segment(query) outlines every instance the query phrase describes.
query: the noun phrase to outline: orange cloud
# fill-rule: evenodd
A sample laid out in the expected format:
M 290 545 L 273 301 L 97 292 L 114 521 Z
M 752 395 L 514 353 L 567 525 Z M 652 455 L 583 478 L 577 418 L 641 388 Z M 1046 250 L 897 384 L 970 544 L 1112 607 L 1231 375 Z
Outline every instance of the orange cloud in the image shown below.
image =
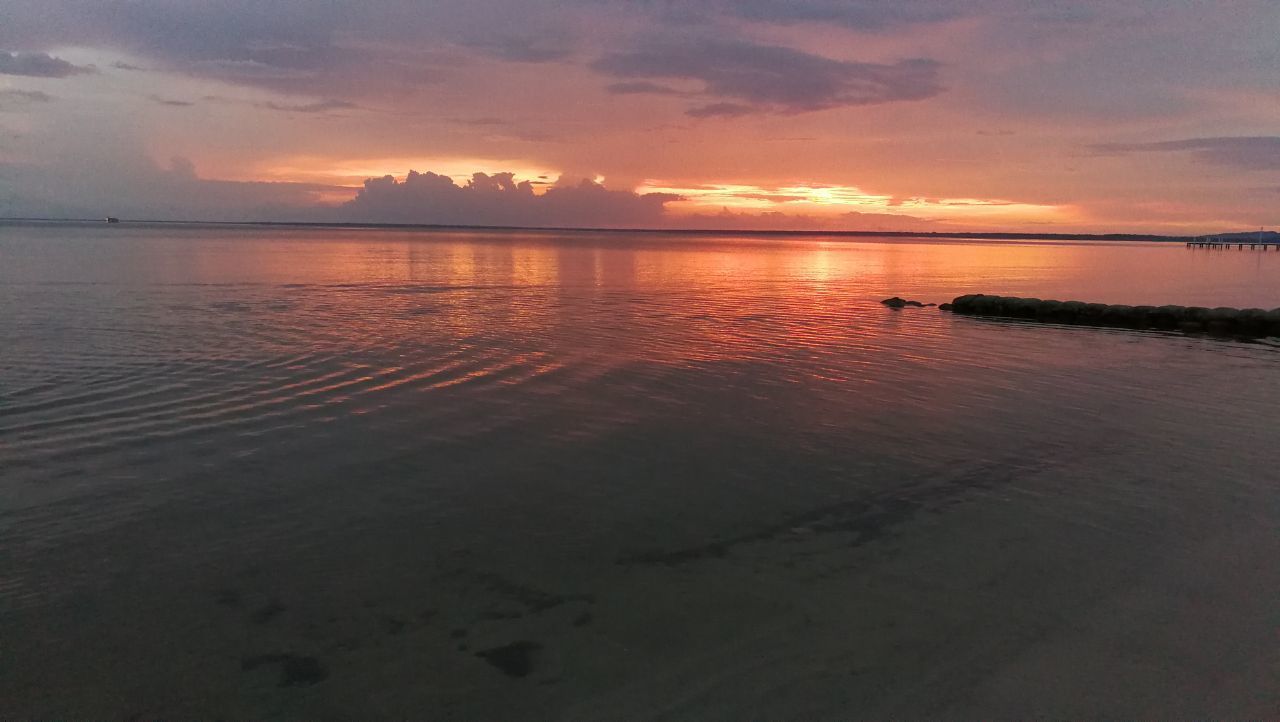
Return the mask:
M 648 180 L 636 192 L 643 193 L 664 193 L 677 195 L 684 199 L 667 205 L 677 215 L 703 214 L 723 209 L 734 211 L 776 212 L 823 217 L 837 216 L 850 213 L 904 215 L 931 221 L 995 224 L 1058 223 L 1075 221 L 1077 212 L 1068 206 L 1025 203 L 1001 199 L 957 198 L 900 198 L 866 192 L 857 186 L 802 184 L 767 187 L 730 183 L 683 186 Z

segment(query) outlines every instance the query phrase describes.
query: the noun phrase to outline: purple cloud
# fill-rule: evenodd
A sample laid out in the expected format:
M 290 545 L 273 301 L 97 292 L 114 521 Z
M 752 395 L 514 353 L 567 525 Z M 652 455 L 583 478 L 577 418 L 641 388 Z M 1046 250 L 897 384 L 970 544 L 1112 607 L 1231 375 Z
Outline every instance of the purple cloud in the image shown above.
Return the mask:
M 478 50 L 490 56 L 510 62 L 531 63 L 547 63 L 566 59 L 573 53 L 572 47 L 565 42 L 544 36 L 516 35 L 503 35 L 479 38 L 466 43 L 468 47 Z
M 725 11 L 750 20 L 780 24 L 791 24 L 805 22 L 836 24 L 867 30 L 879 30 L 903 25 L 947 20 L 962 16 L 972 11 L 973 2 L 958 2 L 940 3 L 934 0 L 791 0 L 734 0 L 724 5 Z
M 334 99 L 327 99 L 316 102 L 297 104 L 284 104 L 271 101 L 255 104 L 259 107 L 266 109 L 284 112 L 313 114 L 324 113 L 335 110 L 342 110 L 355 109 L 359 107 L 355 103 Z
M 40 165 L 0 163 L 0 215 L 28 215 L 48 217 L 92 218 L 107 215 L 136 219 L 191 220 L 327 220 L 331 209 L 319 205 L 322 198 L 345 189 L 321 184 L 217 180 L 200 178 L 190 160 L 174 157 L 168 167 L 160 167 L 146 159 L 122 151 L 110 163 L 81 158 L 68 164 Z
M 1249 170 L 1280 170 L 1280 136 L 1255 136 L 1251 137 L 1205 137 L 1170 141 L 1135 143 L 1110 143 L 1091 146 L 1093 150 L 1105 155 L 1125 155 L 1135 153 L 1168 153 L 1172 152 L 1189 153 L 1196 159 L 1203 162 Z
M 43 53 L 15 53 L 0 51 L 0 75 L 9 75 L 48 78 L 62 78 L 95 72 L 94 68 L 86 66 L 77 66 L 65 60 Z
M 158 95 L 148 95 L 148 99 L 157 104 L 170 107 L 189 107 L 195 105 L 194 101 L 189 101 L 166 98 Z
M 864 32 L 891 32 L 912 26 L 978 17 L 998 17 L 1006 21 L 1030 20 L 1038 24 L 1059 26 L 1089 22 L 1098 16 L 1100 3 L 1076 4 L 1035 3 L 1024 0 L 854 0 L 664 0 L 659 6 L 668 24 L 686 26 L 696 23 L 712 23 L 726 17 L 764 24 L 787 26 L 802 24 L 818 24 L 844 27 Z
M 636 94 L 646 94 L 661 95 L 684 96 L 689 94 L 671 87 L 648 81 L 628 81 L 609 84 L 605 89 L 608 93 L 621 95 Z
M 50 95 L 41 91 L 31 91 L 12 89 L 0 90 L 0 110 L 4 107 L 6 103 L 19 106 L 34 103 L 48 103 L 55 99 Z
M 651 82 L 655 79 L 696 81 L 703 83 L 703 95 L 722 101 L 692 109 L 689 113 L 695 117 L 741 115 L 750 110 L 754 112 L 800 113 L 832 108 L 925 99 L 943 92 L 938 76 L 939 63 L 926 59 L 910 59 L 888 64 L 840 61 L 786 47 L 722 40 L 702 42 L 658 42 L 634 50 L 606 54 L 591 65 L 594 70 L 611 77 Z
M 710 118 L 714 117 L 727 118 L 734 118 L 755 113 L 757 109 L 748 105 L 726 102 L 720 102 L 691 108 L 686 111 L 686 115 L 696 118 Z

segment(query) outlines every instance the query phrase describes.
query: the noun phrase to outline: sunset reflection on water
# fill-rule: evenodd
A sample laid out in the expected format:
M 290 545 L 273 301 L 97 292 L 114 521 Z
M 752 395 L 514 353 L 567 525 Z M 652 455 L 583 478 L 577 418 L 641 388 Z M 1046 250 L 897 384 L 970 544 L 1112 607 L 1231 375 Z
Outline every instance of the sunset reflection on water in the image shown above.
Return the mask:
M 7 227 L 0 237 L 0 469 L 0 546 L 10 552 L 0 582 L 0 635 L 20 658 L 42 660 L 0 677 L 0 699 L 55 688 L 69 717 L 102 715 L 91 703 L 126 687 L 149 699 L 195 676 L 231 717 L 310 716 L 363 704 L 405 669 L 391 717 L 452 704 L 473 716 L 597 717 L 661 693 L 669 669 L 698 676 L 709 658 L 770 700 L 784 679 L 826 680 L 805 661 L 880 672 L 841 674 L 838 691 L 895 711 L 884 681 L 944 678 L 996 640 L 1018 654 L 1034 652 L 1044 629 L 1079 629 L 1092 602 L 1128 588 L 1154 560 L 1214 532 L 1280 519 L 1273 432 L 1280 402 L 1275 345 L 1203 337 L 979 320 L 927 308 L 889 310 L 879 300 L 894 295 L 935 303 L 969 292 L 1157 304 L 1280 306 L 1280 253 L 1199 254 L 1177 245 L 929 242 L 661 234 L 129 227 L 70 226 Z M 263 654 L 307 658 L 329 676 L 299 696 L 296 689 L 247 684 Z M 529 685 L 507 680 L 476 652 L 524 640 L 537 644 Z M 745 692 L 711 682 L 716 709 L 735 709 Z M 1243 586 L 1201 573 L 1216 594 Z M 173 717 L 210 711 L 174 702 Z M 1197 428 L 1214 428 L 1211 454 Z

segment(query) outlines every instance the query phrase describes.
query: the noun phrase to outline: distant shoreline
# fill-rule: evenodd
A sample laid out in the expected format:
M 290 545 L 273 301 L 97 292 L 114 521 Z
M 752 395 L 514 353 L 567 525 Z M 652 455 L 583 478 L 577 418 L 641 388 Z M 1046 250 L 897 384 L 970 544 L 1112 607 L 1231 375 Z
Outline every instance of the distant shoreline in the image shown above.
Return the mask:
M 720 229 L 561 227 L 403 223 L 317 222 L 287 221 L 184 221 L 121 218 L 121 224 L 249 227 L 278 227 L 356 229 L 447 230 L 551 232 L 632 233 L 698 235 L 716 235 L 733 234 L 764 237 L 879 237 L 978 240 L 1120 241 L 1151 242 L 1182 242 L 1202 236 L 1184 236 L 1118 233 L 1104 234 L 990 232 L 936 232 L 849 230 L 748 230 Z M 60 218 L 0 217 L 0 223 L 104 224 L 102 219 L 68 219 Z M 1255 232 L 1208 234 L 1221 237 L 1250 236 Z

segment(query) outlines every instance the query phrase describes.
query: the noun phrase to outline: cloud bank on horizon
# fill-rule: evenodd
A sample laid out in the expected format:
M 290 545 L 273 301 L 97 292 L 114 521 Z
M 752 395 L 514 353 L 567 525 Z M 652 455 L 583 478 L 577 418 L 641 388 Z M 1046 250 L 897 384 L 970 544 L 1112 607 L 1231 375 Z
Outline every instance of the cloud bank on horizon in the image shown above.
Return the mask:
M 476 224 L 480 218 L 485 224 L 504 226 L 574 227 L 656 227 L 664 223 L 664 204 L 679 197 L 662 193 L 637 194 L 633 192 L 611 190 L 589 180 L 556 185 L 538 194 L 529 180 L 517 181 L 512 173 L 476 173 L 462 186 L 451 178 L 431 172 L 421 173 L 410 171 L 402 182 L 391 176 L 367 180 L 354 198 L 336 210 L 336 218 L 349 221 L 461 225 Z
M 1063 5 L 1021 0 L 523 0 L 420 3 L 409 0 L 222 0 L 9 0 L 0 16 L 0 215 L 306 220 L 321 219 L 501 225 L 924 229 L 1196 232 L 1279 225 L 1280 108 L 1280 4 L 1270 0 L 1088 0 Z

